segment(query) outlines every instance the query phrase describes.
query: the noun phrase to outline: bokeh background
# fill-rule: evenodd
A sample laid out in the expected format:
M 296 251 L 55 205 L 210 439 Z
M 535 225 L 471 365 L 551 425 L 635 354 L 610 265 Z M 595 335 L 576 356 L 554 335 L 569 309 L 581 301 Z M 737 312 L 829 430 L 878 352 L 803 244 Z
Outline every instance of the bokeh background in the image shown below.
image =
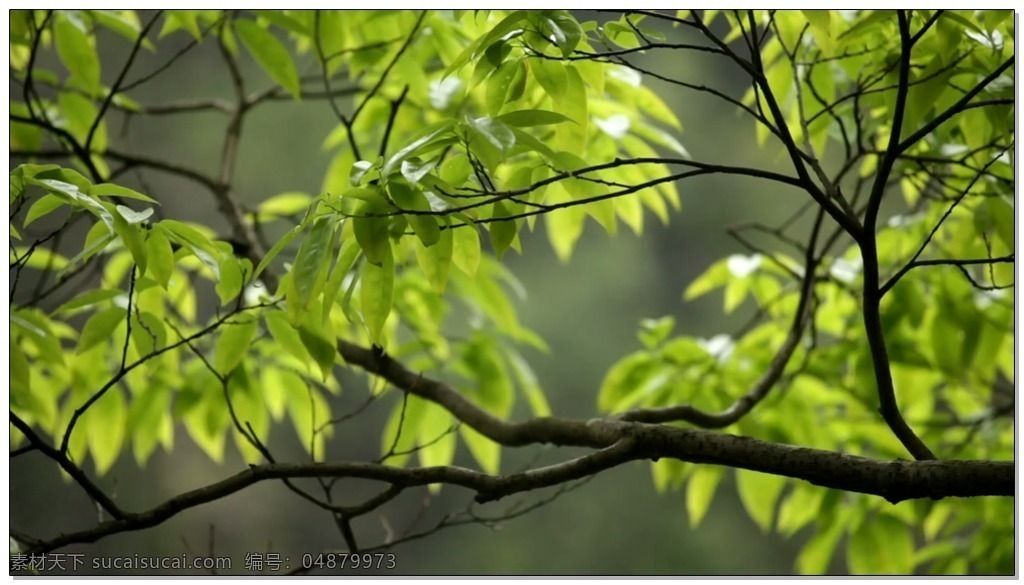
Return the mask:
M 507 262 L 526 287 L 529 296 L 518 304 L 522 321 L 549 342 L 551 354 L 528 352 L 556 414 L 585 418 L 596 414 L 596 390 L 611 363 L 639 346 L 635 331 L 641 318 L 674 315 L 678 331 L 707 337 L 736 330 L 751 314 L 748 306 L 727 317 L 722 314 L 720 294 L 684 304 L 683 288 L 716 259 L 745 251 L 725 234 L 725 228 L 742 220 L 780 221 L 804 200 L 798 194 L 744 179 L 706 177 L 678 184 L 684 206 L 665 227 L 648 213 L 642 239 L 623 229 L 613 238 L 591 221 L 569 264 L 558 262 L 541 229 L 523 240 L 524 256 L 507 255 Z M 490 527 L 477 525 L 450 528 L 395 548 L 399 574 L 789 574 L 805 532 L 788 540 L 761 532 L 741 508 L 730 473 L 700 527 L 690 529 L 683 492 L 656 494 L 647 463 L 633 463 L 602 474 L 579 489 L 528 515 Z M 216 503 L 187 511 L 154 530 L 116 536 L 62 551 L 90 556 L 210 554 L 233 556 L 236 574 L 247 552 L 279 552 L 297 568 L 302 556 L 345 547 L 330 517 L 297 497 L 280 484 L 267 482 Z M 250 206 L 285 190 L 318 192 L 330 155 L 320 145 L 337 123 L 326 101 L 278 102 L 262 105 L 246 119 L 234 195 Z M 752 121 L 724 102 L 647 78 L 684 123 L 680 140 L 697 160 L 787 169 L 777 147 L 757 148 Z M 158 451 L 143 468 L 125 455 L 101 481 L 127 509 L 140 510 L 245 468 L 230 446 L 224 463 L 212 463 L 179 428 L 172 453 Z M 53 465 L 34 455 L 11 461 L 10 503 L 12 527 L 40 537 L 93 525 L 98 514 L 76 486 L 63 481 Z M 123 116 L 115 111 L 110 118 L 111 142 L 121 148 L 215 172 L 227 118 L 218 113 L 132 118 L 125 133 Z M 188 52 L 162 75 L 129 94 L 144 105 L 188 97 L 231 97 L 230 80 L 214 45 L 209 44 Z M 743 75 L 716 56 L 668 51 L 638 56 L 645 65 L 689 81 L 717 87 L 738 98 L 746 88 Z M 209 194 L 188 182 L 165 174 L 146 173 L 147 181 L 167 217 L 209 223 L 227 233 Z M 328 448 L 330 458 L 371 459 L 379 453 L 380 433 L 389 408 L 381 403 L 339 430 Z M 381 543 L 388 525 L 398 533 L 421 512 L 423 492 L 410 492 L 377 514 L 363 518 L 354 526 L 364 545 Z M 423 510 L 419 528 L 429 528 L 447 512 L 463 509 L 473 494 L 448 487 Z M 100 35 L 105 83 L 110 83 L 131 45 L 122 38 Z M 159 52 L 141 54 L 129 78 L 151 71 L 189 39 L 180 34 L 161 40 Z M 534 462 L 555 462 L 573 453 L 535 448 L 503 452 L 504 470 Z M 277 426 L 269 444 L 281 460 L 305 457 L 288 423 Z M 332 405 L 336 413 L 348 410 L 365 398 L 365 384 L 354 377 L 341 379 L 346 392 Z M 350 482 L 337 495 L 347 503 L 372 492 L 373 486 Z M 242 61 L 251 88 L 264 87 L 268 80 L 250 60 Z M 516 498 L 476 509 L 482 515 L 500 515 Z M 686 30 L 665 30 L 674 38 L 696 42 Z M 473 465 L 463 445 L 456 463 Z M 50 54 L 40 65 L 61 71 Z M 579 19 L 607 19 L 606 15 L 582 12 Z M 125 184 L 144 189 L 130 174 Z M 12 83 L 12 98 L 21 90 Z

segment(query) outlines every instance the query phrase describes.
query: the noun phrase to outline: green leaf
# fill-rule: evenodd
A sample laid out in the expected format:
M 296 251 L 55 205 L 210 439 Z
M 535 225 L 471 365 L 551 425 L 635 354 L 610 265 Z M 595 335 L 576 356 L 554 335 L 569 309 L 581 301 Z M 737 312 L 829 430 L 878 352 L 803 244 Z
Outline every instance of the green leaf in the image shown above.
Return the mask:
M 431 211 L 429 202 L 418 188 L 410 186 L 400 181 L 392 181 L 387 188 L 396 206 L 403 211 Z M 437 243 L 440 237 L 440 230 L 435 216 L 411 214 L 405 217 L 424 246 L 431 246 Z
M 516 137 L 512 130 L 496 119 L 487 117 L 483 117 L 468 120 L 469 126 L 472 132 L 484 140 L 489 144 L 503 153 L 512 148 L 515 144 Z
M 97 474 L 102 475 L 112 466 L 119 456 L 125 436 L 127 410 L 123 392 L 116 386 L 109 389 L 105 394 L 92 404 L 86 414 L 88 421 L 87 425 L 89 450 L 93 458 Z
M 686 506 L 691 528 L 696 528 L 706 514 L 712 501 L 717 487 L 724 473 L 721 468 L 710 466 L 700 466 L 693 473 L 687 485 Z
M 828 569 L 836 546 L 845 528 L 844 524 L 834 520 L 831 524 L 810 538 L 797 557 L 796 565 L 799 572 L 805 575 L 817 575 L 824 574 Z
M 141 25 L 135 12 L 131 10 L 88 10 L 89 14 L 95 19 L 97 23 L 110 29 L 133 43 L 136 42 L 141 32 Z M 152 51 L 156 48 L 150 40 L 144 39 L 141 45 L 145 48 Z
M 448 228 L 440 231 L 437 242 L 429 248 L 425 245 L 415 247 L 415 252 L 418 263 L 436 293 L 442 294 L 446 287 L 449 270 L 453 256 L 453 230 Z
M 518 110 L 498 116 L 495 119 L 504 124 L 517 127 L 529 127 L 560 124 L 566 122 L 574 122 L 572 119 L 563 114 L 554 111 L 535 109 L 528 109 L 524 110 Z
M 391 311 L 394 297 L 394 288 L 395 268 L 393 259 L 389 248 L 379 265 L 371 263 L 366 263 L 363 268 L 363 273 L 360 288 L 360 294 L 362 314 L 371 339 L 376 344 L 380 344 L 383 327 L 386 320 Z
M 785 486 L 785 477 L 771 475 L 737 468 L 736 473 L 738 491 L 742 503 L 750 516 L 765 533 L 771 529 L 775 510 L 775 505 Z
M 447 77 L 462 67 L 477 55 L 481 47 L 486 48 L 491 46 L 494 42 L 518 29 L 528 13 L 523 10 L 516 10 L 509 14 L 485 35 L 468 46 L 449 66 L 442 77 Z
M 550 242 L 560 261 L 564 263 L 569 260 L 576 242 L 582 234 L 584 228 L 585 212 L 579 205 L 557 209 L 545 215 L 546 231 Z M 553 184 L 549 189 L 546 204 L 553 205 L 571 202 L 573 198 L 561 184 Z
M 544 394 L 532 369 L 519 353 L 515 351 L 508 351 L 506 355 L 516 377 L 518 386 L 525 396 L 531 411 L 535 417 L 545 417 L 551 415 L 551 411 Z
M 659 319 L 644 319 L 641 323 L 641 329 L 638 335 L 639 339 L 648 349 L 652 349 L 660 345 L 665 342 L 675 326 L 675 319 L 671 316 L 666 316 Z
M 157 201 L 143 194 L 128 188 L 118 185 L 110 183 L 103 183 L 94 185 L 89 188 L 89 194 L 98 197 L 118 197 L 128 199 L 133 199 L 155 204 L 160 204 Z
M 418 430 L 419 442 L 423 446 L 418 453 L 420 464 L 425 467 L 450 465 L 453 461 L 457 443 L 455 429 L 456 419 L 446 410 L 442 407 L 433 403 L 425 401 Z M 433 486 L 440 486 L 440 484 L 432 484 L 432 491 L 437 491 Z
M 515 238 L 518 232 L 516 220 L 507 220 L 503 221 L 493 221 L 489 223 L 489 231 L 492 245 L 499 260 L 500 260 Z M 503 218 L 511 216 L 512 214 L 504 202 L 498 202 L 494 207 L 494 213 L 493 218 Z
M 53 28 L 54 38 L 58 55 L 73 77 L 87 91 L 93 94 L 98 93 L 100 88 L 100 64 L 97 53 L 81 21 L 73 22 L 66 13 L 58 12 L 54 19 Z
M 274 244 L 257 266 L 253 276 L 253 281 L 263 272 L 273 259 L 303 231 L 303 226 L 297 226 L 289 231 L 279 240 Z
M 102 342 L 111 342 L 111 338 L 118 325 L 124 322 L 126 314 L 125 309 L 118 307 L 111 307 L 95 314 L 87 320 L 79 337 L 76 352 L 80 354 Z
M 652 358 L 647 352 L 636 352 L 621 359 L 610 368 L 603 381 L 598 396 L 598 409 L 603 412 L 611 412 L 615 405 L 619 403 L 623 397 L 633 390 L 638 383 L 654 365 Z
M 114 229 L 114 220 L 112 215 L 107 208 L 81 190 L 79 185 L 60 180 L 48 179 L 33 179 L 33 181 L 53 192 L 68 197 L 72 205 L 87 210 L 102 221 L 112 230 Z
M 137 395 L 132 397 L 126 418 L 127 436 L 131 438 L 136 463 L 141 467 L 147 460 L 163 436 L 165 425 L 171 425 L 171 389 L 161 384 L 149 388 Z
M 567 11 L 561 10 L 550 15 L 550 18 L 543 18 L 541 21 L 549 27 L 549 38 L 553 36 L 555 39 L 555 43 L 561 51 L 563 57 L 569 57 L 573 53 L 583 37 L 583 31 L 576 19 Z
M 27 227 L 36 220 L 49 214 L 59 208 L 66 205 L 66 202 L 58 196 L 51 194 L 46 194 L 41 197 L 31 206 L 26 214 L 23 226 Z
M 415 449 L 419 435 L 420 424 L 426 401 L 408 393 L 402 400 L 395 404 L 387 422 L 382 437 L 382 454 L 396 453 L 385 460 L 388 465 L 401 466 L 408 459 L 409 453 Z
M 303 326 L 298 329 L 298 334 L 303 344 L 309 352 L 320 368 L 322 376 L 325 381 L 331 376 L 336 355 L 337 355 L 337 350 L 333 343 L 309 327 Z
M 463 224 L 451 227 L 453 242 L 451 260 L 459 269 L 471 277 L 476 275 L 481 256 L 481 247 L 477 230 L 474 224 Z
M 464 364 L 472 374 L 476 383 L 475 400 L 485 409 L 500 417 L 506 417 L 511 409 L 514 398 L 514 390 L 510 381 L 505 363 L 491 340 L 483 337 L 478 337 L 465 346 L 463 358 Z
M 110 300 L 124 294 L 122 290 L 100 288 L 87 291 L 62 305 L 54 312 L 57 313 L 75 314 L 79 311 Z
M 301 91 L 300 80 L 289 50 L 282 45 L 274 35 L 250 20 L 238 19 L 233 22 L 236 31 L 242 42 L 260 65 L 269 75 L 276 82 L 292 94 L 296 99 L 300 99 Z
M 290 216 L 305 212 L 309 207 L 313 200 L 312 196 L 301 192 L 291 191 L 278 194 L 260 203 L 257 209 L 260 216 L 277 217 Z
M 141 357 L 149 356 L 153 352 L 166 346 L 166 329 L 162 321 L 152 313 L 144 311 L 137 315 L 133 314 L 131 318 L 132 324 L 131 336 L 135 347 Z M 158 362 L 149 360 L 148 364 L 158 367 Z
M 375 216 L 368 216 L 368 214 L 376 214 L 387 213 L 388 209 L 380 204 L 367 204 L 362 206 L 362 214 L 352 218 L 354 235 L 368 262 L 378 266 L 382 265 L 386 258 L 392 256 L 389 232 L 391 222 L 389 217 Z
M 156 230 L 150 230 L 147 235 L 146 244 L 146 253 L 149 273 L 164 289 L 168 288 L 174 265 L 174 254 L 169 241 L 162 231 Z
M 24 267 L 40 270 L 55 270 L 60 271 L 68 266 L 69 260 L 60 254 L 44 247 L 37 247 L 29 253 L 29 248 L 22 247 L 18 247 L 13 250 L 11 258 L 13 262 L 15 255 Z
M 130 253 L 134 262 L 137 266 L 139 275 L 145 274 L 147 267 L 146 245 L 144 239 L 144 233 L 139 226 L 132 224 L 124 219 L 123 214 L 119 214 L 114 217 L 114 230 L 121 239 L 125 247 Z
M 909 574 L 914 568 L 914 545 L 913 536 L 908 526 L 902 522 L 885 514 L 879 514 L 873 519 L 865 521 L 851 534 L 847 554 L 847 563 L 852 574 Z
M 466 425 L 461 425 L 459 429 L 460 434 L 474 458 L 485 472 L 496 476 L 500 471 L 500 445 L 471 428 Z
M 826 36 L 831 34 L 830 24 L 831 20 L 830 10 L 800 10 L 813 27 L 817 28 L 821 32 L 825 34 Z
M 780 534 L 787 536 L 792 535 L 816 518 L 825 495 L 825 488 L 801 482 L 797 484 L 780 507 L 777 528 Z
M 302 242 L 291 271 L 292 276 L 290 285 L 289 294 L 300 311 L 304 312 L 309 308 L 311 301 L 319 295 L 326 280 L 332 257 L 337 225 L 331 216 L 316 219 L 310 232 Z
M 241 292 L 244 285 L 245 273 L 251 266 L 247 260 L 243 261 L 228 254 L 220 263 L 219 266 L 220 278 L 216 285 L 215 290 L 219 297 L 222 306 L 237 298 Z
M 153 208 L 149 208 L 138 212 L 128 207 L 121 205 L 116 205 L 115 209 L 127 223 L 133 225 L 141 223 L 153 215 Z
M 525 81 L 525 68 L 520 60 L 504 62 L 489 78 L 486 90 L 485 99 L 488 114 L 492 116 L 498 115 L 505 105 L 517 99 L 522 95 Z
M 264 320 L 275 342 L 282 348 L 304 364 L 308 363 L 310 356 L 304 348 L 304 344 L 297 330 L 289 322 L 285 313 L 280 310 L 268 310 L 263 313 Z
M 359 246 L 350 239 L 346 239 L 344 243 L 329 277 L 325 285 L 322 303 L 322 314 L 324 323 L 329 322 L 332 308 L 345 278 L 351 271 L 360 252 Z
M 374 166 L 371 161 L 360 160 L 353 163 L 349 175 L 349 182 L 351 186 L 356 187 L 360 186 L 364 177 Z
M 213 363 L 214 367 L 221 375 L 226 376 L 240 364 L 246 355 L 257 331 L 258 320 L 247 316 L 239 316 L 221 326 L 221 331 L 216 343 Z
M 400 167 L 402 176 L 413 185 L 417 184 L 425 176 L 436 167 L 436 161 L 423 162 L 417 156 L 402 162 Z
M 434 139 L 451 130 L 455 125 L 455 120 L 451 119 L 445 119 L 427 126 L 417 137 L 390 158 L 385 164 L 382 170 L 382 175 L 389 175 L 404 161 L 414 155 L 416 151 Z

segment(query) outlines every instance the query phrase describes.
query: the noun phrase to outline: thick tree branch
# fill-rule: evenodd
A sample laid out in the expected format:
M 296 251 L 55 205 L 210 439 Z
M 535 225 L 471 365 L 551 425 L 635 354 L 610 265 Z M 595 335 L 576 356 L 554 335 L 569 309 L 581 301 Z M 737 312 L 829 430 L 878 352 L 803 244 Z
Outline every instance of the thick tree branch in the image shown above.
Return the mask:
M 271 464 L 254 466 L 224 480 L 175 497 L 151 509 L 36 544 L 27 552 L 41 554 L 72 544 L 94 542 L 106 536 L 153 527 L 186 510 L 221 499 L 262 481 L 309 477 L 345 477 L 379 481 L 404 488 L 437 483 L 460 486 L 477 492 L 477 501 L 489 501 L 517 493 L 565 483 L 632 460 L 668 457 L 690 462 L 728 466 L 801 479 L 821 486 L 881 496 L 893 503 L 918 498 L 1013 496 L 1015 475 L 1014 462 L 972 461 L 884 461 L 701 430 L 620 422 L 610 423 L 618 437 L 608 449 L 562 463 L 505 476 L 494 476 L 468 469 L 448 466 L 408 469 L 369 463 L 346 462 L 338 463 Z M 581 428 L 583 433 L 602 436 L 601 426 L 581 421 L 561 421 L 560 426 Z

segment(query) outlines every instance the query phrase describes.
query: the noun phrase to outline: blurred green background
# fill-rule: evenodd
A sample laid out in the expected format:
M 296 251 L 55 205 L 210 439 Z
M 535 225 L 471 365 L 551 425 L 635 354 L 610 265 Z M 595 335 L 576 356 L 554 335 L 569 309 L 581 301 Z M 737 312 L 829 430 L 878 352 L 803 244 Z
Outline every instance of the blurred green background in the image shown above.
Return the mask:
M 733 177 L 701 177 L 678 184 L 684 206 L 665 227 L 648 213 L 642 239 L 623 227 L 615 238 L 590 221 L 570 264 L 558 263 L 541 229 L 523 241 L 524 256 L 509 255 L 506 260 L 530 294 L 519 304 L 522 320 L 550 343 L 551 354 L 528 353 L 556 414 L 580 417 L 596 416 L 596 391 L 613 361 L 638 347 L 635 332 L 640 319 L 673 314 L 679 332 L 704 336 L 735 331 L 750 314 L 748 306 L 725 318 L 719 294 L 689 304 L 681 301 L 683 288 L 712 262 L 730 253 L 747 253 L 724 233 L 726 227 L 740 221 L 780 222 L 803 201 L 799 194 Z M 790 540 L 761 532 L 741 507 L 731 478 L 724 482 L 700 528 L 690 529 L 683 492 L 656 494 L 647 463 L 633 463 L 605 473 L 541 509 L 494 527 L 475 525 L 451 528 L 396 548 L 399 574 L 778 574 L 791 572 L 802 534 Z M 276 483 L 267 482 L 219 502 L 185 512 L 156 529 L 117 536 L 63 551 L 96 555 L 208 553 L 233 556 L 239 573 L 245 552 L 281 552 L 295 569 L 303 554 L 345 547 L 330 517 Z M 287 189 L 317 193 L 331 155 L 320 148 L 336 121 L 326 101 L 276 102 L 261 106 L 246 118 L 234 194 L 249 206 Z M 752 121 L 722 101 L 647 78 L 645 82 L 659 92 L 685 125 L 680 140 L 697 160 L 787 169 L 776 148 L 757 148 Z M 157 452 L 141 470 L 127 453 L 102 481 L 127 509 L 137 511 L 245 468 L 231 447 L 223 464 L 212 463 L 179 428 L 172 453 Z M 61 479 L 54 466 L 33 455 L 11 462 L 11 526 L 40 538 L 93 525 L 97 513 L 78 488 Z M 124 115 L 113 113 L 109 129 L 113 145 L 214 173 L 227 118 L 218 113 L 132 118 L 126 132 Z M 188 52 L 168 70 L 130 95 L 144 105 L 185 98 L 232 96 L 226 70 L 214 45 L 208 44 Z M 722 59 L 696 53 L 662 51 L 638 57 L 648 67 L 740 97 L 745 89 L 743 76 Z M 128 174 L 125 184 L 154 191 L 167 217 L 209 223 L 227 233 L 209 194 L 189 182 L 162 174 L 146 173 L 148 188 Z M 389 408 L 380 403 L 339 431 L 329 445 L 329 459 L 372 459 L 379 453 L 380 433 Z M 414 492 L 355 524 L 363 545 L 379 544 L 389 527 L 399 534 L 421 511 L 423 492 Z M 473 494 L 447 487 L 422 513 L 419 530 L 431 527 L 447 512 L 464 509 Z M 142 52 L 129 79 L 155 69 L 188 40 L 180 34 L 161 40 L 158 53 Z M 574 453 L 536 447 L 503 453 L 503 470 L 534 462 L 555 462 Z M 109 84 L 127 55 L 128 41 L 101 35 L 105 82 Z M 289 425 L 279 425 L 269 444 L 281 460 L 305 458 Z M 342 378 L 346 391 L 332 405 L 336 413 L 348 410 L 366 397 L 362 382 Z M 379 488 L 353 481 L 336 490 L 340 501 L 351 503 Z M 244 62 L 250 89 L 264 88 L 269 80 L 249 61 Z M 474 509 L 481 515 L 499 515 L 521 496 Z M 686 30 L 664 30 L 673 38 L 694 42 Z M 473 465 L 462 445 L 456 463 Z M 581 12 L 580 20 L 608 17 Z M 51 58 L 40 64 L 60 71 Z M 544 494 L 527 494 L 528 502 Z

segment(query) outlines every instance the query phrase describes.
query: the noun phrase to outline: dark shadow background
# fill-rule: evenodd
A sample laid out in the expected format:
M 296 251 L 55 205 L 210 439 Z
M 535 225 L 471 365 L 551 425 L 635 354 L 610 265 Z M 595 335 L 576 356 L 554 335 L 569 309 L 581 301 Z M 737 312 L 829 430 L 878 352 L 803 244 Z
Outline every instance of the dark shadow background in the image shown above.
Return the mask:
M 675 315 L 678 332 L 707 336 L 735 331 L 752 311 L 748 305 L 727 318 L 722 314 L 720 293 L 689 304 L 681 302 L 682 289 L 715 260 L 745 250 L 725 235 L 724 228 L 743 219 L 778 223 L 804 201 L 800 194 L 745 179 L 700 177 L 678 185 L 684 207 L 665 227 L 648 212 L 642 239 L 623 226 L 614 238 L 590 221 L 570 264 L 558 263 L 541 229 L 523 240 L 524 256 L 509 255 L 506 260 L 530 293 L 518 306 L 523 322 L 550 343 L 551 354 L 528 353 L 556 414 L 586 418 L 596 414 L 596 391 L 613 361 L 640 346 L 634 333 L 641 318 Z M 729 473 L 699 529 L 690 529 L 683 492 L 656 494 L 647 463 L 632 463 L 597 476 L 585 486 L 532 513 L 491 528 L 475 525 L 452 528 L 395 548 L 399 574 L 789 574 L 804 533 L 790 540 L 761 532 L 740 505 Z M 212 554 L 233 556 L 235 573 L 245 573 L 241 561 L 247 552 L 280 552 L 297 569 L 303 556 L 345 546 L 330 517 L 274 482 L 266 482 L 219 502 L 184 512 L 156 529 L 113 537 L 62 551 L 86 556 Z M 260 106 L 246 119 L 234 195 L 250 206 L 287 189 L 318 193 L 330 155 L 320 145 L 337 123 L 325 101 L 279 102 Z M 697 160 L 789 170 L 777 147 L 756 147 L 753 121 L 714 98 L 648 79 L 685 125 L 680 140 Z M 100 482 L 129 510 L 146 509 L 176 494 L 223 478 L 245 468 L 231 445 L 223 464 L 212 463 L 179 427 L 172 454 L 158 450 L 143 468 L 126 453 Z M 97 513 L 78 488 L 62 479 L 53 465 L 34 455 L 11 461 L 11 526 L 41 538 L 94 525 Z M 110 141 L 121 148 L 215 172 L 226 119 L 221 113 L 132 118 L 125 136 L 123 114 L 110 114 Z M 208 44 L 189 52 L 163 74 L 129 95 L 144 105 L 188 97 L 232 97 L 226 71 L 214 45 Z M 745 91 L 744 78 L 721 58 L 697 53 L 655 52 L 639 57 L 649 67 L 689 81 L 717 87 L 738 98 Z M 207 223 L 227 233 L 208 193 L 179 178 L 147 171 L 146 178 L 167 217 Z M 338 429 L 329 446 L 330 458 L 371 459 L 379 454 L 380 434 L 389 406 L 378 404 L 353 423 Z M 381 543 L 388 525 L 398 533 L 420 512 L 424 491 L 409 492 L 377 513 L 363 518 L 354 526 L 364 545 Z M 425 508 L 419 527 L 428 528 L 447 512 L 462 509 L 473 495 L 459 488 L 447 488 Z M 105 83 L 110 84 L 131 46 L 124 38 L 100 35 Z M 180 33 L 160 41 L 158 53 L 142 52 L 128 79 L 156 69 L 187 37 Z M 532 448 L 503 452 L 503 471 L 534 461 L 555 462 L 573 453 Z M 288 422 L 275 427 L 269 444 L 280 460 L 305 458 Z M 335 412 L 345 412 L 365 398 L 365 384 L 350 376 L 342 379 L 345 392 L 331 404 Z M 377 488 L 352 481 L 337 491 L 342 502 L 353 502 Z M 247 58 L 243 58 L 250 90 L 264 87 L 270 80 Z M 518 497 L 479 508 L 481 514 L 499 515 Z M 39 66 L 62 72 L 53 55 L 48 54 Z M 464 446 L 460 445 L 456 463 L 474 465 Z M 685 30 L 665 29 L 667 34 L 695 42 Z M 32 234 L 54 228 L 40 221 Z M 11 97 L 20 99 L 20 87 L 12 82 Z M 606 17 L 583 12 L 581 20 Z M 129 174 L 123 182 L 141 188 Z M 527 415 L 520 404 L 516 416 Z

